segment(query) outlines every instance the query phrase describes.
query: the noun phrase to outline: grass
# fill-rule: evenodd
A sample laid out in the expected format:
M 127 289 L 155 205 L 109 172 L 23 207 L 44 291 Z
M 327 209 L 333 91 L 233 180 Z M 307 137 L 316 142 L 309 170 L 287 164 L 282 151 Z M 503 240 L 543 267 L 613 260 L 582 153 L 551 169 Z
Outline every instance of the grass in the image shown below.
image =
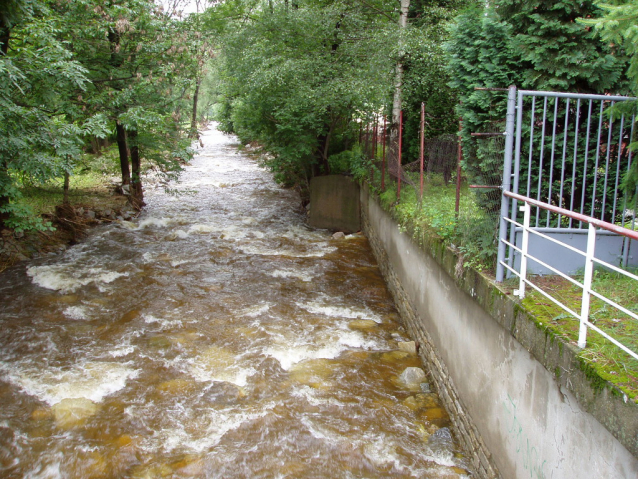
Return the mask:
M 121 207 L 121 197 L 113 198 L 113 183 L 110 179 L 117 180 L 109 175 L 90 171 L 85 172 L 78 172 L 70 178 L 69 201 L 72 205 L 82 206 L 86 208 L 107 208 Z M 58 180 L 42 185 L 31 185 L 21 187 L 22 201 L 31 208 L 38 215 L 53 215 L 55 211 L 55 206 L 63 203 L 63 180 Z
M 387 182 L 386 191 L 378 193 L 382 206 L 393 215 L 402 228 L 410 231 L 416 240 L 421 241 L 424 236 L 439 238 L 464 256 L 464 267 L 472 267 L 482 271 L 491 271 L 494 267 L 496 255 L 498 217 L 479 206 L 477 192 L 470 189 L 466 182 L 463 182 L 460 192 L 459 215 L 455 213 L 456 199 L 456 187 L 454 183 L 445 184 L 441 174 L 431 174 L 424 183 L 423 197 L 420 202 L 420 196 L 418 174 L 406 173 L 416 186 L 402 185 L 400 201 L 397 202 L 397 185 L 393 182 Z M 380 181 L 375 186 L 380 191 Z
M 591 365 L 601 378 L 609 381 L 616 385 L 631 399 L 638 402 L 638 361 L 593 330 L 588 330 L 586 347 L 578 355 Z M 578 320 L 538 292 L 528 287 L 526 296 L 522 303 L 537 319 L 566 341 L 572 344 L 577 345 L 579 326 Z M 600 300 L 592 297 L 590 309 L 590 322 L 633 351 L 638 351 L 638 321 Z M 593 290 L 632 311 L 638 312 L 638 283 L 632 279 L 615 272 L 599 269 L 595 271 L 592 286 Z M 580 313 L 582 290 L 570 282 L 557 276 L 532 277 L 531 281 L 551 296 L 564 304 L 575 312 Z M 582 276 L 575 276 L 576 281 L 582 282 Z
M 20 188 L 21 196 L 20 203 L 31 210 L 36 218 L 42 218 L 45 222 L 51 222 L 55 229 L 42 231 L 33 230 L 15 234 L 7 230 L 0 236 L 0 272 L 19 261 L 44 252 L 53 251 L 77 239 L 77 232 L 71 232 L 56 224 L 56 206 L 62 205 L 64 197 L 63 180 L 59 179 L 42 184 L 24 182 Z M 117 166 L 108 155 L 97 158 L 87 155 L 86 161 L 70 177 L 69 204 L 76 209 L 80 207 L 98 212 L 107 210 L 120 211 L 127 203 L 126 197 L 114 193 L 114 185 L 119 182 L 115 175 Z M 88 225 L 92 221 L 88 218 L 82 221 Z

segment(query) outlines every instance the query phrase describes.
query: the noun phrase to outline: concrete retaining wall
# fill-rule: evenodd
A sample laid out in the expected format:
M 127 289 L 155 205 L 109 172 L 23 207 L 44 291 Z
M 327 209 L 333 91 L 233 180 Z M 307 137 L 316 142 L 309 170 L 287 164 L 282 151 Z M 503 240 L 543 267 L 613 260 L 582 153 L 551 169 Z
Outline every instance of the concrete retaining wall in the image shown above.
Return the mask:
M 361 189 L 362 224 L 410 334 L 420 343 L 420 353 L 451 416 L 457 437 L 472 456 L 478 477 L 528 478 L 638 478 L 638 406 L 599 378 L 592 378 L 592 371 L 582 364 L 569 345 L 565 345 L 518 307 L 515 302 L 476 271 L 465 271 L 455 254 L 437 242 L 419 246 L 406 234 L 400 232 L 395 222 L 370 195 L 366 188 Z
M 311 226 L 349 233 L 360 231 L 360 224 L 359 185 L 351 178 L 339 175 L 315 176 L 310 183 L 310 213 L 308 221 Z

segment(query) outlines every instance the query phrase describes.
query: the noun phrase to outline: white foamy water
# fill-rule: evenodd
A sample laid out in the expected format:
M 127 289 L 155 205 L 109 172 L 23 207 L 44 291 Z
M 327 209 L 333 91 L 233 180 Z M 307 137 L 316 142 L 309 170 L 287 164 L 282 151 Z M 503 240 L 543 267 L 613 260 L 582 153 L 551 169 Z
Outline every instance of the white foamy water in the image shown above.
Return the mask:
M 345 330 L 334 330 L 321 333 L 315 333 L 308 343 L 282 341 L 280 336 L 272 345 L 265 348 L 263 353 L 278 360 L 283 370 L 288 370 L 297 363 L 310 359 L 334 359 L 340 356 L 343 352 L 351 350 L 381 350 L 385 345 L 372 339 L 367 339 L 359 331 Z
M 97 285 L 106 284 L 110 283 L 121 277 L 127 277 L 128 273 L 115 272 L 106 270 L 100 267 L 92 267 L 88 268 L 76 267 L 72 265 L 62 264 L 63 265 L 32 266 L 27 269 L 27 275 L 31 277 L 33 282 L 41 287 L 53 290 L 65 292 L 73 292 L 83 286 L 93 283 Z
M 257 305 L 245 309 L 238 313 L 242 316 L 251 317 L 255 317 L 259 316 L 264 313 L 269 312 L 271 305 L 267 303 L 263 304 Z
M 239 250 L 246 254 L 252 255 L 273 256 L 285 256 L 295 258 L 319 258 L 324 256 L 337 250 L 336 247 L 331 246 L 327 243 L 320 243 L 310 244 L 305 251 L 286 247 L 282 248 L 275 248 L 264 245 L 251 244 L 239 245 Z
M 330 301 L 322 300 L 324 301 L 315 301 L 303 303 L 297 302 L 297 306 L 313 314 L 319 314 L 331 317 L 351 319 L 367 319 L 372 320 L 378 323 L 382 322 L 381 317 L 367 309 L 352 308 L 345 306 L 338 306 L 330 305 Z
M 76 320 L 86 320 L 87 318 L 86 308 L 81 306 L 70 306 L 65 309 L 63 313 L 68 318 Z
M 271 277 L 280 278 L 295 278 L 305 282 L 310 282 L 314 277 L 314 275 L 307 273 L 299 271 L 283 270 L 276 270 L 268 273 Z
M 67 398 L 85 398 L 97 403 L 101 402 L 103 398 L 116 392 L 125 387 L 128 380 L 136 377 L 139 371 L 126 364 L 111 362 L 94 362 L 90 361 L 67 369 L 33 369 L 17 370 L 5 364 L 5 376 L 11 383 L 15 384 L 27 394 L 34 396 L 50 405 L 54 405 Z
M 137 229 L 143 229 L 149 227 L 164 228 L 176 222 L 175 218 L 158 218 L 150 217 L 144 219 L 140 221 L 136 228 Z

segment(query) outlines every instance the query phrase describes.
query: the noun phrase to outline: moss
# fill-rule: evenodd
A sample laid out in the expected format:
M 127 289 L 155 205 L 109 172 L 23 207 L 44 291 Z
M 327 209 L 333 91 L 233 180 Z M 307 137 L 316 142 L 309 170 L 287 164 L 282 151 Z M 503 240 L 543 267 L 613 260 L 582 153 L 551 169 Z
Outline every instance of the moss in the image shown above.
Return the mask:
M 555 375 L 557 379 L 560 379 L 561 375 L 561 371 L 560 367 L 556 366 L 554 372 Z
M 578 363 L 579 369 L 583 372 L 585 376 L 588 380 L 592 388 L 596 391 L 601 391 L 605 389 L 610 384 L 606 380 L 601 377 L 593 366 L 589 362 L 582 358 L 578 356 Z

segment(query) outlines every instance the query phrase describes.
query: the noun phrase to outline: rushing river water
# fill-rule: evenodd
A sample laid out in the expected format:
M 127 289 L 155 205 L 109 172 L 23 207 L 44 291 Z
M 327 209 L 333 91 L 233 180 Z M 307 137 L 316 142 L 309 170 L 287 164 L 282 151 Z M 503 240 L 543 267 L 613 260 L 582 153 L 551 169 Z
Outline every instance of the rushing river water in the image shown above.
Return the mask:
M 399 342 L 408 340 L 365 238 L 357 234 L 335 241 L 327 231 L 313 231 L 305 226 L 294 193 L 280 188 L 254 160 L 236 150 L 233 139 L 211 130 L 202 137 L 205 145 L 174 186 L 181 194 L 168 196 L 161 188 L 147 193 L 148 207 L 139 219 L 96 228 L 86 241 L 59 254 L 20 265 L 0 275 L 0 478 L 143 478 L 176 477 L 253 478 L 351 478 L 404 477 L 449 478 L 468 476 L 467 463 L 448 434 L 449 419 L 436 395 L 405 386 L 399 377 L 406 368 L 421 366 L 415 355 L 398 349 Z

